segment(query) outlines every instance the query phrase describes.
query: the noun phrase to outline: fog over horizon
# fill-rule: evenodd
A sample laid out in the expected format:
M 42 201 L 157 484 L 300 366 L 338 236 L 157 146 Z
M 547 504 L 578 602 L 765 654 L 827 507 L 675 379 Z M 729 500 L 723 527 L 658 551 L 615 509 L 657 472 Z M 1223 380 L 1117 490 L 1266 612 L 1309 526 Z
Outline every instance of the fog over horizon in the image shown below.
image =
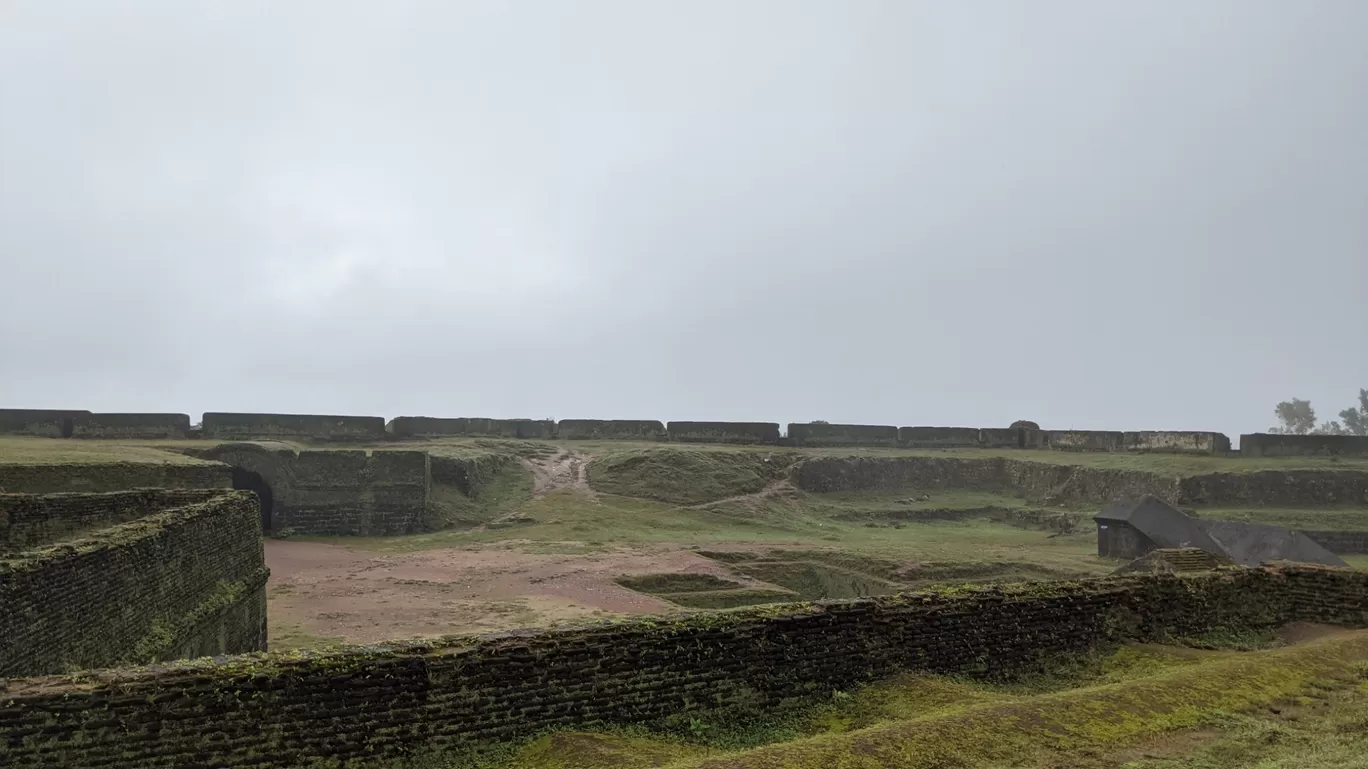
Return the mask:
M 9 0 L 0 12 L 0 407 L 182 412 L 227 411 L 495 417 L 690 419 L 991 427 L 1026 418 L 1052 429 L 1261 431 L 1274 424 L 1273 405 L 1294 396 L 1311 400 L 1322 420 L 1353 404 L 1368 380 L 1368 7 L 1360 0 L 1226 0 L 1096 3 L 1085 0 L 644 2 L 640 0 L 402 2 L 260 2 Z

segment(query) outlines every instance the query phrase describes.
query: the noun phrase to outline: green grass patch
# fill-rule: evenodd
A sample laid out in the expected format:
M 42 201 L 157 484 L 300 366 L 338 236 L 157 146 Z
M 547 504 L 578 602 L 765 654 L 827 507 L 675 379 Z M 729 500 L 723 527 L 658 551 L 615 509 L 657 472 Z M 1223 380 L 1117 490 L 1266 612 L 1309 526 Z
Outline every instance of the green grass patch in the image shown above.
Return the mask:
M 767 502 L 750 509 L 686 508 L 645 499 L 599 494 L 596 500 L 565 488 L 534 499 L 519 508 L 518 515 L 531 520 L 514 528 L 441 531 L 429 534 L 376 538 L 352 537 L 305 537 L 360 549 L 399 552 L 437 548 L 518 547 L 544 552 L 592 552 L 619 546 L 666 543 L 709 550 L 739 546 L 757 551 L 773 548 L 796 549 L 839 549 L 864 557 L 896 562 L 1030 563 L 1062 575 L 1104 575 L 1116 569 L 1115 562 L 1096 557 L 1095 535 L 1087 533 L 1062 536 L 982 519 L 925 521 L 905 524 L 900 528 L 871 528 L 860 523 L 829 518 L 783 502 Z
M 728 609 L 776 603 L 796 602 L 800 598 L 794 592 L 759 588 L 738 588 L 736 589 L 658 594 L 656 596 L 675 604 L 689 608 L 715 610 L 720 609 Z
M 300 624 L 284 624 L 268 623 L 268 649 L 273 652 L 301 650 L 301 649 L 316 650 L 336 649 L 346 644 L 345 639 L 338 637 L 316 635 L 308 632 Z
M 214 463 L 176 452 L 174 449 L 184 444 L 196 445 L 192 442 L 168 441 L 156 444 L 90 439 L 61 439 L 19 436 L 0 436 L 0 463 L 23 464 L 103 464 L 120 462 L 150 464 L 205 465 Z M 201 447 L 210 448 L 218 442 L 202 442 Z
M 615 581 L 620 585 L 639 592 L 654 594 L 726 589 L 741 587 L 740 583 L 720 578 L 712 574 L 696 573 L 660 573 L 620 577 Z

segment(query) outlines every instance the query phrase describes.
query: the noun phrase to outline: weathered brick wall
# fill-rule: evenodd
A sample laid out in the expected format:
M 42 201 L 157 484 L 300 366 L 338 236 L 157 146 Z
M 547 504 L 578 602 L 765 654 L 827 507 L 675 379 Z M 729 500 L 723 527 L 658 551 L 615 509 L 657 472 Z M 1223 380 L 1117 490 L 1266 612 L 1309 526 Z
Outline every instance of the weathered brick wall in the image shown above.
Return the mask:
M 966 488 L 1003 491 L 1048 504 L 1106 504 L 1117 499 L 1152 494 L 1176 504 L 1215 506 L 1282 506 L 1287 507 L 1368 506 L 1368 472 L 1304 470 L 1211 473 L 1180 478 L 1152 472 L 1067 465 L 999 457 L 970 458 L 960 457 L 812 457 L 794 466 L 793 482 L 806 491 L 838 491 Z
M 1179 481 L 1180 501 L 1213 506 L 1304 507 L 1368 506 L 1368 472 L 1345 470 L 1290 470 L 1286 471 L 1261 471 L 1242 473 L 1213 473 L 1186 477 Z
M 81 533 L 133 520 L 163 510 L 206 501 L 222 493 L 220 489 L 140 489 L 131 491 L 99 493 L 20 494 L 0 493 L 0 553 L 19 551 L 69 538 Z
M 204 414 L 202 424 L 203 438 L 233 440 L 288 438 L 331 441 L 375 441 L 387 438 L 383 417 L 324 415 L 228 413 L 209 412 Z
M 1211 454 L 1224 454 L 1232 450 L 1229 438 L 1222 433 L 1194 431 L 1128 431 L 1123 434 L 1123 446 L 1126 451 Z
M 69 437 L 72 432 L 74 420 L 91 415 L 89 411 L 79 410 L 15 409 L 0 409 L 0 434 L 8 434 L 31 435 L 49 437 Z
M 780 428 L 778 423 L 672 421 L 667 424 L 667 432 L 669 441 L 684 442 L 750 444 L 777 445 L 780 440 Z
M 559 438 L 572 440 L 581 439 L 657 441 L 666 439 L 666 428 L 662 422 L 654 420 L 614 420 L 566 419 L 558 422 L 556 433 Z
M 431 476 L 428 453 L 422 451 L 376 450 L 367 455 L 363 450 L 328 450 L 296 452 L 288 448 L 268 448 L 254 443 L 226 444 L 204 452 L 204 456 L 258 475 L 271 491 L 270 528 L 277 531 L 287 529 L 299 534 L 326 535 L 396 535 L 425 531 Z
M 231 469 L 225 465 L 215 463 L 187 464 L 115 462 L 111 463 L 47 464 L 0 464 L 0 492 L 18 493 L 103 492 L 145 488 L 231 488 Z
M 1356 531 L 1300 530 L 1303 534 L 1333 553 L 1339 555 L 1368 553 L 1368 531 Z
M 1044 431 L 1046 444 L 1052 449 L 1068 451 L 1105 451 L 1112 452 L 1121 450 L 1123 443 L 1123 433 L 1115 431 L 1051 430 Z
M 1256 433 L 1240 435 L 1240 451 L 1242 455 L 1259 457 L 1294 456 L 1368 456 L 1368 436 L 1332 435 L 1289 435 Z
M 420 451 L 375 451 L 369 456 L 360 451 L 306 451 L 298 453 L 291 465 L 292 486 L 284 497 L 276 496 L 275 528 L 291 528 L 298 533 L 325 535 L 391 535 L 417 533 L 424 530 L 426 508 L 431 479 L 428 454 Z
M 789 423 L 787 433 L 788 437 L 794 446 L 842 446 L 897 447 L 899 440 L 899 431 L 897 427 L 889 426 L 812 423 Z
M 1177 480 L 1148 472 L 1085 467 L 993 457 L 971 458 L 934 456 L 930 457 L 813 457 L 798 463 L 793 469 L 793 481 L 801 489 L 813 492 L 915 489 L 960 489 L 997 490 L 1045 503 L 1104 504 L 1121 497 L 1136 497 L 1149 493 L 1171 500 L 1178 498 Z
M 184 438 L 191 427 L 190 417 L 186 414 L 158 413 L 97 413 L 73 419 L 71 438 L 112 438 L 145 439 Z
M 531 439 L 548 439 L 556 437 L 556 424 L 549 420 L 470 418 L 441 418 L 408 416 L 392 419 L 386 429 L 396 437 L 421 437 L 468 436 Z
M 0 762 L 11 769 L 41 767 L 293 767 L 315 760 L 378 762 L 439 748 L 454 752 L 477 745 L 515 740 L 553 729 L 597 729 L 612 724 L 650 723 L 712 711 L 714 715 L 773 709 L 785 701 L 822 698 L 905 669 L 982 676 L 1022 674 L 1058 655 L 1125 640 L 1151 641 L 1225 628 L 1265 628 L 1296 620 L 1363 626 L 1368 619 L 1368 574 L 1353 571 L 1288 567 L 1191 575 L 1149 575 L 1074 582 L 1046 582 L 782 607 L 467 640 L 395 645 L 303 656 L 251 656 L 223 661 L 13 681 L 0 685 Z
M 898 441 L 902 446 L 910 448 L 946 448 L 979 447 L 982 443 L 981 431 L 977 428 L 937 427 L 918 426 L 920 427 L 898 427 Z M 1016 431 L 1012 431 L 1014 435 L 1014 446 Z
M 99 530 L 90 536 L 27 550 L 0 559 L 0 676 L 29 675 L 174 658 L 180 648 L 213 648 L 214 653 L 237 653 L 264 648 L 264 623 L 251 627 L 225 627 L 225 620 L 264 619 L 264 585 L 266 576 L 257 501 L 250 493 L 226 491 L 209 500 L 159 512 Z

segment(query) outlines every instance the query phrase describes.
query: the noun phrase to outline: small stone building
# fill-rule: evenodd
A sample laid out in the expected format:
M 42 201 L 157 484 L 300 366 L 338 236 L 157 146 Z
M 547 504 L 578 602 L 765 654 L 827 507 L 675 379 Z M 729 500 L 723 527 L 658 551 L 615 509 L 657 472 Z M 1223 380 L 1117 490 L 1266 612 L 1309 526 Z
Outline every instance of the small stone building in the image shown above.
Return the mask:
M 1111 504 L 1094 518 L 1098 526 L 1098 555 L 1105 557 L 1135 559 L 1157 549 L 1196 548 L 1245 566 L 1255 566 L 1270 561 L 1285 560 L 1334 566 L 1348 566 L 1344 561 L 1302 533 L 1281 527 L 1230 521 L 1210 521 L 1193 518 L 1157 497 L 1147 495 L 1137 500 L 1125 500 Z

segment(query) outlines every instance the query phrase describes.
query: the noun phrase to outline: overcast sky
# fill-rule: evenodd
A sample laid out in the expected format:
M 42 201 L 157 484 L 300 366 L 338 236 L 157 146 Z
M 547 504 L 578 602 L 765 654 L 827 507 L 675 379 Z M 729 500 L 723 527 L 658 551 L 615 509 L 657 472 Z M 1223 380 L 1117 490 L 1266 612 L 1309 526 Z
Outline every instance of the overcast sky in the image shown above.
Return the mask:
M 1325 417 L 1351 404 L 1368 379 L 1368 8 L 1363 0 L 972 1 L 618 0 L 448 2 L 3 0 L 0 4 L 0 405 L 121 411 L 258 411 L 450 416 L 668 418 L 995 426 L 1030 418 L 1049 428 L 1262 430 L 1278 399 L 1308 397 Z

